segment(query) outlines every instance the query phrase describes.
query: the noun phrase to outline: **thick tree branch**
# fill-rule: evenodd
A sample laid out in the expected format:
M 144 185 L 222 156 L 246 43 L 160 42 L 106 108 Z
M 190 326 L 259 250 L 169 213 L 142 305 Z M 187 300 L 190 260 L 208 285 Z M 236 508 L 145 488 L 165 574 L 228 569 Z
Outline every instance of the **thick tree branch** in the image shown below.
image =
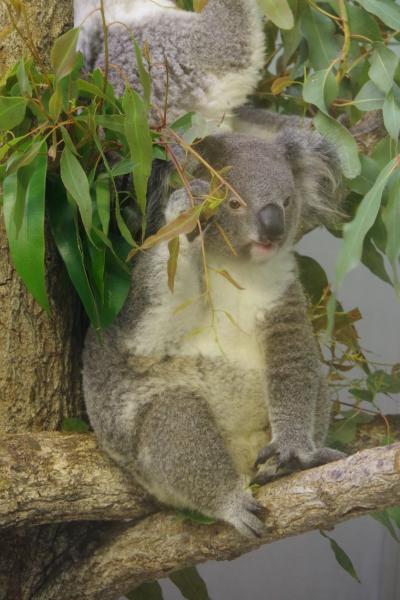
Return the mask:
M 105 542 L 85 558 L 81 557 L 60 572 L 54 574 L 45 587 L 32 597 L 36 600 L 47 600 L 51 598 L 74 600 L 75 596 L 70 594 L 75 582 L 79 577 L 79 600 L 113 600 L 120 592 L 148 580 L 157 579 L 185 566 L 211 560 L 224 560 L 229 559 L 276 540 L 318 528 L 327 529 L 342 521 L 400 503 L 400 442 L 389 446 L 365 450 L 344 460 L 290 476 L 259 489 L 258 498 L 266 510 L 266 533 L 260 540 L 245 540 L 232 527 L 219 523 L 207 526 L 181 520 L 172 512 L 163 511 L 146 517 L 137 523 L 114 526 Z M 98 506 L 99 496 L 92 499 Z
M 0 436 L 0 529 L 18 526 L 27 526 L 70 521 L 135 519 L 142 518 L 156 510 L 156 505 L 150 501 L 144 491 L 111 462 L 105 454 L 99 450 L 93 435 L 49 433 L 25 434 Z M 386 432 L 384 421 L 378 417 L 373 421 L 359 428 L 353 447 L 347 449 L 349 453 L 373 445 L 381 444 Z M 400 440 L 400 417 L 392 416 L 390 420 L 392 437 Z

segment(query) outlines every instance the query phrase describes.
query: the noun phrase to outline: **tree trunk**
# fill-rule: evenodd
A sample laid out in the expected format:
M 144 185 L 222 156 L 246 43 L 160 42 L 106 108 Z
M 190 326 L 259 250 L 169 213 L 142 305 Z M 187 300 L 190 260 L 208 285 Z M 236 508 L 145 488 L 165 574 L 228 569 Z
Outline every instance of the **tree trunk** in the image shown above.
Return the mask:
M 11 264 L 2 217 L 0 226 L 0 433 L 14 433 L 27 431 L 56 430 L 64 417 L 79 416 L 82 412 L 82 396 L 80 390 L 80 351 L 82 334 L 79 321 L 80 309 L 76 296 L 68 282 L 52 243 L 47 243 L 47 281 L 51 310 L 49 314 L 42 310 L 28 293 Z M 89 534 L 84 526 L 71 531 L 56 525 L 35 528 L 11 530 L 1 536 L 0 545 L 0 600 L 30 599 L 46 578 L 46 573 L 61 548 L 67 548 L 78 535 L 83 540 Z M 16 16 L 18 27 L 24 35 L 31 38 L 44 62 L 48 61 L 50 47 L 55 39 L 72 25 L 72 0 L 30 0 L 24 3 L 27 19 Z M 24 44 L 17 33 L 12 32 L 0 41 L 0 78 L 24 51 Z M 0 0 L 0 31 L 4 32 L 10 25 L 10 16 L 5 2 Z

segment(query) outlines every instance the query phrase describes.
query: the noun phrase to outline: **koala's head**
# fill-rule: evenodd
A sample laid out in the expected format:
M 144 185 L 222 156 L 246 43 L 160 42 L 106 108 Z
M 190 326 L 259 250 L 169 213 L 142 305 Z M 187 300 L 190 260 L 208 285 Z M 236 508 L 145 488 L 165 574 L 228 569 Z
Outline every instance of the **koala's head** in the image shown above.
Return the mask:
M 291 246 L 301 235 L 303 229 L 310 229 L 328 220 L 335 214 L 337 202 L 336 192 L 339 178 L 339 161 L 335 150 L 326 140 L 316 133 L 300 129 L 290 129 L 282 132 L 272 141 L 234 133 L 211 136 L 201 142 L 195 149 L 216 169 L 231 167 L 222 175 L 244 200 L 244 207 L 232 192 L 221 206 L 214 222 L 204 231 L 208 249 L 230 254 L 229 246 L 222 240 L 221 227 L 239 255 L 257 261 L 263 261 L 275 255 L 281 248 Z M 195 176 L 205 179 L 208 171 L 201 166 L 195 170 Z

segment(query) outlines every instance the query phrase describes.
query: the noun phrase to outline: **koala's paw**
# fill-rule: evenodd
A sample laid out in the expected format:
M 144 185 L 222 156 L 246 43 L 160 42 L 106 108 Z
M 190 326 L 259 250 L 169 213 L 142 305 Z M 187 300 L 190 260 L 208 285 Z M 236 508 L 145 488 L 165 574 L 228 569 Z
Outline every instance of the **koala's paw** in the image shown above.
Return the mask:
M 281 444 L 277 441 L 273 441 L 259 452 L 255 465 L 256 467 L 270 460 L 270 463 L 267 468 L 259 472 L 253 479 L 251 484 L 263 485 L 268 482 L 301 469 L 306 469 L 318 466 L 345 458 L 345 454 L 341 452 L 327 447 L 319 448 L 315 448 L 312 443 L 306 444 L 298 447 L 288 444 Z
M 259 538 L 266 530 L 264 523 L 261 521 L 260 517 L 265 509 L 248 493 L 243 492 L 238 495 L 235 495 L 234 499 L 230 502 L 223 519 L 232 525 L 244 536 L 252 538 L 256 537 Z

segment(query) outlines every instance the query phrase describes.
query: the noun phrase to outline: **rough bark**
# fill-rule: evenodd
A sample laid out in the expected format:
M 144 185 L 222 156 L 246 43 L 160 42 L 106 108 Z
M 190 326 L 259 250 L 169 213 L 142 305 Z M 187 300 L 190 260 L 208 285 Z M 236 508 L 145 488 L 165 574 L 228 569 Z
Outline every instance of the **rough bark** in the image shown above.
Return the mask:
M 155 511 L 156 507 L 144 491 L 119 469 L 112 462 L 98 447 L 93 435 L 48 433 L 26 434 L 0 436 L 0 529 L 64 522 L 95 520 L 139 519 Z M 371 422 L 358 428 L 353 444 L 346 449 L 350 453 L 381 444 L 386 432 L 386 425 L 382 418 L 378 417 Z M 400 441 L 400 416 L 390 416 L 390 425 L 392 438 Z M 377 449 L 364 457 L 370 456 L 373 463 L 375 456 L 380 456 L 381 450 Z M 382 502 L 386 492 L 390 492 L 389 488 L 383 488 Z M 346 469 L 343 463 L 337 463 L 338 468 Z M 325 470 L 321 470 L 320 477 L 323 482 Z
M 328 529 L 342 521 L 400 503 L 400 443 L 390 446 L 366 450 L 339 462 L 330 464 L 276 481 L 259 490 L 257 497 L 266 510 L 266 533 L 261 539 L 253 540 L 244 539 L 232 527 L 219 523 L 211 525 L 201 525 L 179 519 L 176 514 L 163 511 L 149 516 L 136 523 L 111 527 L 101 543 L 89 554 L 82 548 L 76 562 L 63 563 L 61 570 L 54 568 L 45 585 L 32 596 L 36 600 L 48 600 L 52 598 L 59 600 L 113 600 L 121 590 L 136 586 L 142 582 L 164 577 L 172 571 L 209 560 L 223 560 L 230 559 L 268 543 L 314 529 Z M 74 585 L 79 579 L 79 594 Z
M 60 267 L 60 262 L 52 245 L 48 243 L 47 254 L 47 279 L 51 310 L 49 314 L 43 311 L 27 292 L 11 264 L 2 217 L 0 224 L 0 432 L 13 432 L 29 430 L 53 430 L 60 426 L 61 417 L 80 413 L 79 374 L 79 363 L 80 333 L 77 318 L 79 314 L 78 303 Z M 23 3 L 27 12 L 28 32 L 23 17 L 18 18 L 18 26 L 23 34 L 31 37 L 44 62 L 49 55 L 49 49 L 54 41 L 72 22 L 72 2 L 55 0 L 31 0 Z M 0 41 L 0 75 L 22 53 L 23 42 L 15 31 Z M 5 31 L 10 25 L 10 17 L 7 8 L 8 0 L 0 0 L 0 31 Z

